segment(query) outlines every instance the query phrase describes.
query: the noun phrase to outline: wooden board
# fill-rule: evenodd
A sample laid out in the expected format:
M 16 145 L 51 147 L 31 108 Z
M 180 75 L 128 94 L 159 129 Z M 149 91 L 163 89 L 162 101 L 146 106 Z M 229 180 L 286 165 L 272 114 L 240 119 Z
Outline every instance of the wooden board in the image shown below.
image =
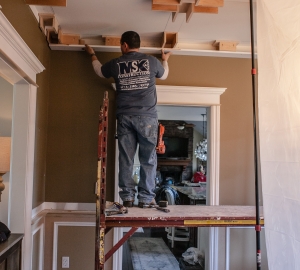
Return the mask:
M 216 40 L 213 44 L 213 46 L 217 47 L 218 50 L 223 51 L 236 51 L 236 47 L 238 43 L 237 41 L 222 41 Z
M 79 44 L 80 36 L 81 35 L 73 34 L 66 34 L 61 31 L 60 30 L 59 28 L 58 35 L 58 39 L 60 44 L 68 44 L 66 45 L 75 44 Z
M 224 5 L 224 0 L 196 0 L 195 6 L 196 4 L 196 6 L 200 5 L 198 6 L 214 7 L 223 7 Z
M 26 4 L 31 5 L 38 5 L 55 6 L 59 6 L 66 7 L 67 5 L 67 0 L 25 0 Z
M 172 226 L 197 227 L 205 227 L 244 226 L 255 226 L 256 217 L 255 210 L 255 206 L 214 206 L 192 205 L 170 205 L 166 208 L 171 211 L 167 213 L 154 209 L 142 209 L 137 207 L 129 208 L 127 214 L 115 215 L 106 217 L 106 227 L 168 227 Z M 263 225 L 263 218 L 262 209 L 261 207 L 260 214 L 261 225 Z

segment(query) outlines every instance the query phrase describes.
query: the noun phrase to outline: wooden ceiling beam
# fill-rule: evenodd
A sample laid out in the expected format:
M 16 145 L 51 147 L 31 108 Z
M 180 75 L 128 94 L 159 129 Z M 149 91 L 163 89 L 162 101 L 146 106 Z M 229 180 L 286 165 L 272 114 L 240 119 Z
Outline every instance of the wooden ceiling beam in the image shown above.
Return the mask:
M 209 7 L 195 6 L 194 9 L 194 13 L 205 13 L 218 14 L 218 8 L 216 7 Z
M 196 0 L 195 6 L 212 7 L 223 7 L 224 5 L 224 0 Z
M 66 7 L 67 5 L 67 0 L 25 0 L 25 3 L 29 5 L 37 5 L 54 6 L 59 6 Z
M 195 0 L 179 0 L 179 4 L 188 3 L 195 3 Z
M 177 12 L 178 10 L 178 5 L 166 5 L 152 4 L 152 10 L 159 11 L 164 11 Z
M 179 0 L 152 0 L 152 4 L 163 5 L 179 5 Z
M 179 12 L 172 12 L 172 22 L 176 22 L 175 21 Z
M 190 4 L 186 12 L 186 22 L 188 23 L 190 20 L 194 12 L 195 7 L 194 4 Z

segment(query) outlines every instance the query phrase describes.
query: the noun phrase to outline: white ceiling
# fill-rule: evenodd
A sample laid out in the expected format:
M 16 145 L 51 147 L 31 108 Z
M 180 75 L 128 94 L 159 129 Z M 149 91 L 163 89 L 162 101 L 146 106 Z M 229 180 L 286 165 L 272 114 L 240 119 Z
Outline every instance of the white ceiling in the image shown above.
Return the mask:
M 171 12 L 157 11 L 152 11 L 152 0 L 67 0 L 67 7 L 34 6 L 30 6 L 38 20 L 38 13 L 53 13 L 63 33 L 79 34 L 82 39 L 101 38 L 101 36 L 121 36 L 122 33 L 128 30 L 133 30 L 139 33 L 142 39 L 156 39 L 161 36 L 163 32 L 178 32 L 178 43 L 173 54 L 210 55 L 234 57 L 250 57 L 250 19 L 249 2 L 246 0 L 224 0 L 224 6 L 219 8 L 218 14 L 198 13 L 194 13 L 188 23 L 186 23 L 186 15 L 183 13 L 179 14 L 173 23 Z M 234 41 L 238 42 L 236 53 L 217 51 L 212 45 L 215 40 Z M 49 46 L 53 49 L 64 50 L 80 50 L 83 46 L 70 46 Z M 102 46 L 95 46 L 95 49 L 101 51 L 108 51 Z M 119 47 L 113 46 L 109 51 L 119 51 Z

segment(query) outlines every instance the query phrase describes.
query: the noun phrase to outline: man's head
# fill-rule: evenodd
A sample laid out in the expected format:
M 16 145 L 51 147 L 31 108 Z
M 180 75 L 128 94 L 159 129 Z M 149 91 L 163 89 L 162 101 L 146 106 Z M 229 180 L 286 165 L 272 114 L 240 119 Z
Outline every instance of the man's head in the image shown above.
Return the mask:
M 120 42 L 121 44 L 121 50 L 123 54 L 129 52 L 127 51 L 138 50 L 140 47 L 140 38 L 139 34 L 133 31 L 127 31 L 122 34 Z

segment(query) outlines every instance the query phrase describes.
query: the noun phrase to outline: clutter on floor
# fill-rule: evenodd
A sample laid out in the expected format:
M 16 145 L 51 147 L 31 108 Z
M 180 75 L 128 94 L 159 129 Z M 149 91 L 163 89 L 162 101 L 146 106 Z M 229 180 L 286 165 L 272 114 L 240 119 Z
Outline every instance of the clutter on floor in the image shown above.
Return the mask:
M 182 257 L 179 261 L 180 269 L 185 270 L 200 270 L 204 269 L 204 254 L 198 249 L 193 247 L 189 247 L 182 255 Z
M 132 261 L 134 270 L 179 270 L 179 264 L 175 257 L 165 243 L 162 238 L 138 237 L 133 237 L 129 239 L 129 245 L 131 253 Z

